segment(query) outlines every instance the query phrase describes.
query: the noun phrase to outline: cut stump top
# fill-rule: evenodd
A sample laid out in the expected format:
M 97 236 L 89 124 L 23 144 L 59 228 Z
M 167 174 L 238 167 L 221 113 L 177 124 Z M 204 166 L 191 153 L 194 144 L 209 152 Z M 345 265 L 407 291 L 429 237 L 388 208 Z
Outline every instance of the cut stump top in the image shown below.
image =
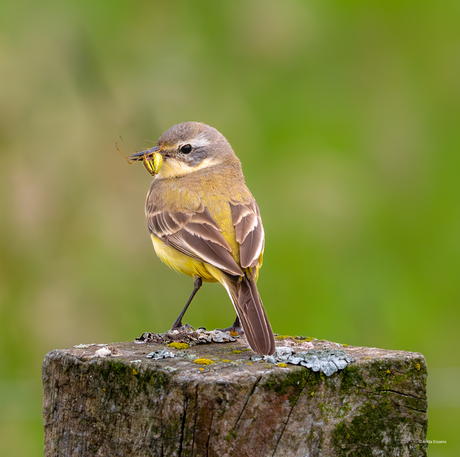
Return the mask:
M 417 353 L 340 345 L 332 342 L 315 340 L 311 342 L 315 351 L 342 350 L 354 361 L 329 377 L 300 365 L 276 364 L 251 360 L 254 353 L 247 349 L 244 338 L 228 343 L 201 344 L 182 349 L 154 343 L 127 342 L 104 345 L 83 345 L 69 349 L 51 351 L 46 355 L 43 367 L 45 446 L 46 455 L 77 455 L 220 455 L 260 456 L 349 455 L 382 452 L 386 455 L 426 456 L 427 403 L 426 394 L 426 363 L 423 355 Z M 150 353 L 166 350 L 180 356 L 155 360 L 147 357 Z M 304 343 L 289 338 L 277 341 L 277 346 L 297 347 Z

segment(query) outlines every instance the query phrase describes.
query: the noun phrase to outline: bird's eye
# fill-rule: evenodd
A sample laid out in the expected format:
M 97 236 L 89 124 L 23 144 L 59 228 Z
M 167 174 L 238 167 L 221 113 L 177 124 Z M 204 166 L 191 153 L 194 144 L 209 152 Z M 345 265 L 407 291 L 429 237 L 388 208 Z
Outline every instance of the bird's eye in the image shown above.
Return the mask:
M 190 144 L 186 144 L 182 146 L 181 145 L 180 151 L 185 154 L 189 154 L 192 150 L 192 146 Z

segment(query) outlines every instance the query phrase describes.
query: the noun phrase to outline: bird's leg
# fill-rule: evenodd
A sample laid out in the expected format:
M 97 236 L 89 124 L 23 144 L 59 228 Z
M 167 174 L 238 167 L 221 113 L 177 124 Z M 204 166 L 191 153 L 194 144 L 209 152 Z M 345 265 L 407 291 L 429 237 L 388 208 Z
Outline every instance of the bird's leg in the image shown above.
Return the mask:
M 196 276 L 194 280 L 194 288 L 189 298 L 180 314 L 174 323 L 171 329 L 171 330 L 175 330 L 183 328 L 182 319 L 191 302 L 195 295 L 202 285 L 202 279 L 200 276 Z
M 228 332 L 232 335 L 230 336 L 235 336 L 240 335 L 240 336 L 244 334 L 243 327 L 242 329 L 240 322 L 238 314 L 232 326 L 224 329 L 217 329 L 219 330 Z

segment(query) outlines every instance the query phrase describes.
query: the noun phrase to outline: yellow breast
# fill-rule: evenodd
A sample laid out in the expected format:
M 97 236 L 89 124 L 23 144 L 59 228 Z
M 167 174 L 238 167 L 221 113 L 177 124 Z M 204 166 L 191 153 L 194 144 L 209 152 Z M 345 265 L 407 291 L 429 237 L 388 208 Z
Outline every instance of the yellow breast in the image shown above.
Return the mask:
M 220 282 L 220 275 L 217 269 L 209 265 L 194 259 L 186 255 L 167 245 L 158 238 L 153 235 L 151 235 L 153 246 L 158 257 L 167 265 L 174 270 L 178 272 L 192 277 L 197 276 L 201 276 L 204 281 L 209 282 Z

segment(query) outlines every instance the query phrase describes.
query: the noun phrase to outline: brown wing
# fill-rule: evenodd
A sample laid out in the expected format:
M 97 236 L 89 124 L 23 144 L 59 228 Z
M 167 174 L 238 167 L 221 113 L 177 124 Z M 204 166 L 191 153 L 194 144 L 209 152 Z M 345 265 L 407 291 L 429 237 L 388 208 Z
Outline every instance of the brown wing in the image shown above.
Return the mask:
M 248 204 L 242 205 L 238 204 L 236 205 L 230 204 L 232 214 L 233 224 L 235 228 L 236 241 L 240 244 L 240 263 L 242 268 L 254 267 L 258 264 L 260 255 L 263 251 L 264 245 L 264 232 L 259 209 L 255 201 L 253 201 Z
M 149 232 L 161 240 L 166 244 L 194 259 L 208 263 L 232 275 L 243 276 L 243 272 L 232 256 L 232 250 L 222 234 L 219 226 L 212 216 L 207 208 L 202 205 L 195 211 L 189 212 L 171 212 L 158 210 L 154 205 L 150 204 L 146 209 Z

